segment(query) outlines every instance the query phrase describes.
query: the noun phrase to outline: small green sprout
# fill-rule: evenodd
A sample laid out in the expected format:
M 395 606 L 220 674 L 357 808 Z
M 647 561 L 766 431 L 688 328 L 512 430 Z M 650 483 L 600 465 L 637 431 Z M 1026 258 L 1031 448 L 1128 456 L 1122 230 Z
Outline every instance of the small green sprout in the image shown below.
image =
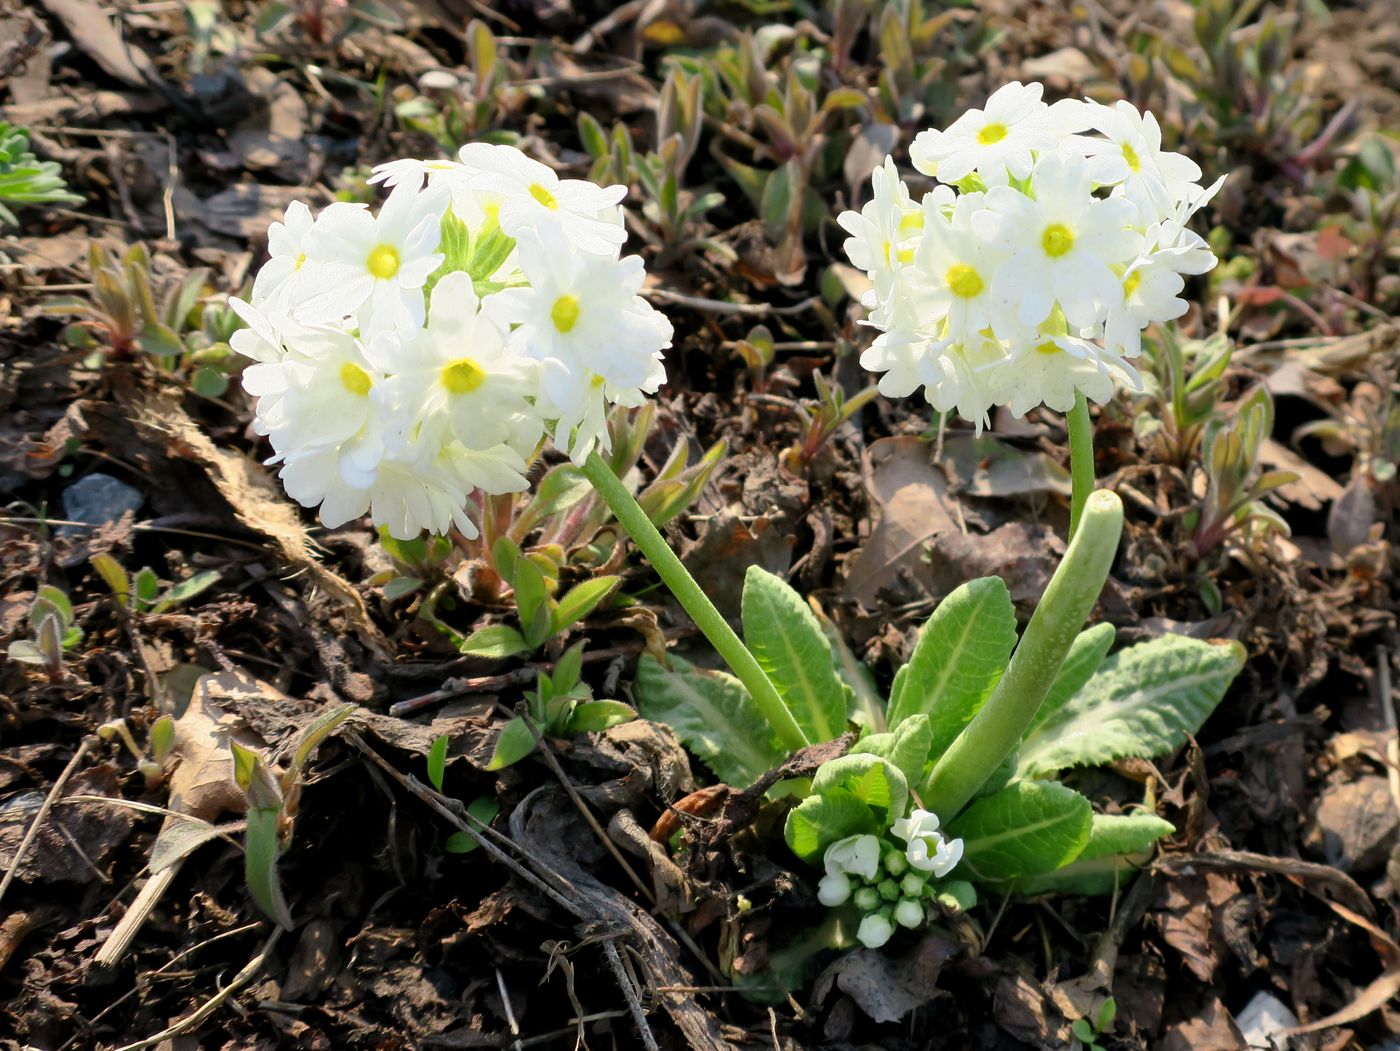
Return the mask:
M 111 555 L 102 554 L 92 557 L 90 564 L 108 586 L 119 606 L 132 612 L 159 615 L 193 599 L 207 590 L 221 579 L 221 573 L 211 570 L 198 573 L 164 588 L 152 568 L 144 567 L 135 574 L 130 574 Z
M 12 641 L 7 649 L 10 660 L 43 667 L 53 684 L 63 681 L 63 655 L 81 641 L 84 632 L 76 625 L 73 607 L 67 596 L 58 588 L 48 585 L 39 589 L 30 610 L 29 621 L 33 638 Z
M 1070 1027 L 1077 1044 L 1077 1051 L 1105 1051 L 1098 1042 L 1099 1038 L 1111 1032 L 1116 1016 L 1116 1001 L 1110 997 L 1105 1000 L 1092 1020 L 1086 1017 L 1076 1019 Z

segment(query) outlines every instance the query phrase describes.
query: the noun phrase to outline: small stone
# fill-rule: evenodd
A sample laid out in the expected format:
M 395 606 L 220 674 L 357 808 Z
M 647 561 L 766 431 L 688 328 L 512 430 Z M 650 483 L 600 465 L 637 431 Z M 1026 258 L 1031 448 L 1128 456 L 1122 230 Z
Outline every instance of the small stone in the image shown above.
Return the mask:
M 1261 991 L 1254 996 L 1236 1018 L 1236 1024 L 1249 1048 L 1288 1050 L 1292 1042 L 1279 1034 L 1298 1025 L 1299 1020 L 1289 1007 L 1270 993 Z
M 73 522 L 80 522 L 95 526 L 104 525 L 117 520 L 128 511 L 136 511 L 144 502 L 144 494 L 110 475 L 95 473 L 83 477 L 66 488 L 62 495 L 64 518 Z M 74 526 L 60 526 L 57 531 L 60 536 L 85 536 L 91 531 Z

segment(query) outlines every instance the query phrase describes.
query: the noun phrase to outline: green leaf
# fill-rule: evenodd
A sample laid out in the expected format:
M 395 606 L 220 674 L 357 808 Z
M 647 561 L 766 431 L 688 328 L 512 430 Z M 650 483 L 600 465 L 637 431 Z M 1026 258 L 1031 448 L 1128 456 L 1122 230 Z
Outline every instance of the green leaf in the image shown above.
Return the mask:
M 1112 624 L 1102 623 L 1086 630 L 1079 635 L 1071 646 L 1049 692 L 1027 731 L 1027 736 L 1031 736 L 1050 716 L 1059 711 L 1077 694 L 1102 665 L 1116 636 L 1116 630 Z
M 48 663 L 46 657 L 35 642 L 28 640 L 16 640 L 9 644 L 7 652 L 9 659 L 21 663 L 33 665 L 44 665 Z
M 904 720 L 894 732 L 867 735 L 851 748 L 850 754 L 873 754 L 881 757 L 892 763 L 901 771 L 908 782 L 914 784 L 921 784 L 924 777 L 924 770 L 929 758 L 932 739 L 932 733 L 927 715 L 919 713 Z
M 1128 757 L 1154 758 L 1180 746 L 1189 734 L 1195 734 L 1220 701 L 1245 661 L 1245 650 L 1238 642 L 1212 643 L 1174 634 L 1131 646 L 1113 655 L 1079 692 L 1023 741 L 1019 771 L 1022 777 L 1034 777 L 1077 766 L 1101 764 Z
M 1147 812 L 1127 815 L 1093 815 L 1089 837 L 1084 848 L 1072 862 L 1056 870 L 1016 881 L 1015 889 L 1018 894 L 1029 896 L 1051 893 L 1072 893 L 1082 895 L 1100 895 L 1113 893 L 1136 868 L 1150 858 L 1150 848 L 1155 841 L 1176 831 L 1171 823 Z
M 383 585 L 383 594 L 386 599 L 392 601 L 406 596 L 420 589 L 423 583 L 421 579 L 410 576 L 397 576 Z
M 498 738 L 491 758 L 486 767 L 487 771 L 494 771 L 514 764 L 527 756 L 535 750 L 536 740 L 531 730 L 522 718 L 517 717 L 507 722 Z
M 62 625 L 65 629 L 74 622 L 74 611 L 68 596 L 58 588 L 51 585 L 46 585 L 39 588 L 31 615 L 31 623 L 35 625 L 51 610 L 57 613 Z
M 173 585 L 151 609 L 151 613 L 161 613 L 193 598 L 212 587 L 222 576 L 218 571 L 209 570 L 194 575 Z
M 172 753 L 174 745 L 174 720 L 169 714 L 161 716 L 152 724 L 149 737 L 151 755 L 156 763 L 163 765 Z
M 443 783 L 445 772 L 446 756 L 450 738 L 444 733 L 433 740 L 426 758 L 428 779 L 436 791 L 441 793 L 443 789 Z
M 831 650 L 817 620 L 799 594 L 778 577 L 755 565 L 748 568 L 742 599 L 742 616 L 745 641 L 809 740 L 816 743 L 837 739 L 846 728 L 847 699 L 845 689 L 835 672 Z
M 669 656 L 670 669 L 646 654 L 639 661 L 633 692 L 638 712 L 645 718 L 669 725 L 684 744 L 702 760 L 721 780 L 734 785 L 749 785 L 768 770 L 782 763 L 787 756 L 766 720 L 738 680 L 729 674 L 699 670 L 677 656 Z
M 186 349 L 178 334 L 169 326 L 156 322 L 147 322 L 135 338 L 136 344 L 141 350 L 154 356 L 169 357 L 182 355 Z
M 613 575 L 603 575 L 581 582 L 569 590 L 559 601 L 552 614 L 551 634 L 556 636 L 587 616 L 616 588 L 621 578 Z
M 1006 668 L 1016 640 L 1016 619 L 1009 591 L 1001 578 L 989 577 L 970 581 L 951 592 L 939 605 L 922 630 L 908 664 L 897 674 L 891 694 L 888 721 L 892 729 L 915 713 L 928 714 L 932 733 L 931 755 L 937 757 L 947 749 L 987 700 Z
M 229 377 L 219 369 L 206 365 L 195 370 L 192 374 L 190 380 L 192 389 L 202 397 L 213 399 L 223 396 L 229 388 Z
M 133 580 L 135 600 L 132 607 L 141 610 L 147 609 L 154 601 L 159 592 L 160 582 L 154 571 L 148 567 L 144 567 L 135 574 Z
M 90 562 L 93 568 L 103 579 L 120 605 L 127 607 L 131 590 L 131 579 L 126 570 L 109 554 L 94 555 Z
M 467 813 L 483 824 L 489 825 L 499 813 L 500 805 L 493 797 L 482 796 L 472 801 L 467 807 Z M 460 831 L 450 835 L 443 845 L 447 853 L 466 854 L 480 847 L 479 837 L 471 832 Z
M 1052 871 L 1078 856 L 1089 839 L 1093 811 L 1088 800 L 1070 788 L 1054 782 L 1029 781 L 1013 783 L 996 794 L 978 799 L 948 825 L 948 835 L 964 840 L 964 853 L 959 872 L 979 881 L 1004 880 Z
M 513 574 L 514 597 L 521 623 L 521 633 L 531 650 L 539 646 L 550 636 L 551 615 L 548 603 L 548 590 L 543 573 L 530 557 L 521 556 L 516 561 Z
M 829 845 L 850 835 L 877 832 L 879 827 L 874 812 L 851 792 L 843 789 L 832 789 L 820 795 L 812 795 L 788 813 L 784 830 L 785 839 L 792 852 L 803 861 L 816 866 Z
M 294 925 L 280 885 L 277 869 L 279 853 L 277 841 L 278 810 L 269 808 L 251 808 L 248 812 L 245 839 L 245 878 L 252 897 L 264 914 L 286 930 L 294 929 Z
M 517 630 L 507 625 L 494 625 L 474 632 L 462 642 L 460 650 L 463 654 L 494 659 L 504 659 L 533 649 Z
M 602 731 L 612 726 L 631 721 L 636 718 L 636 711 L 621 702 L 610 700 L 580 701 L 574 709 L 568 723 L 567 732 Z
M 872 754 L 850 754 L 828 761 L 820 766 L 812 780 L 811 795 L 821 795 L 836 789 L 846 790 L 871 809 L 884 812 L 884 828 L 904 814 L 908 800 L 908 784 L 904 775 L 897 766 L 880 756 Z

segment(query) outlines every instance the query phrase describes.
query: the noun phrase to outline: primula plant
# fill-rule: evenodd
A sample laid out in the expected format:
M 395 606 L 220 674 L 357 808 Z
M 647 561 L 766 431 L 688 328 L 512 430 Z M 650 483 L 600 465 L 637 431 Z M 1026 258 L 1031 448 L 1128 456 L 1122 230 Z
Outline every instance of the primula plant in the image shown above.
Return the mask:
M 608 596 L 617 582 L 608 575 L 556 596 L 547 583 L 552 556 L 523 549 L 526 532 L 490 501 L 525 490 L 527 467 L 551 438 L 627 533 L 734 674 L 702 671 L 679 660 L 641 659 L 635 693 L 640 713 L 665 722 L 724 780 L 748 785 L 809 745 L 841 739 L 855 721 L 863 736 L 807 779 L 778 783 L 768 794 L 788 807 L 784 836 L 795 857 L 823 871 L 814 896 L 834 912 L 826 944 L 881 946 L 896 933 L 974 904 L 979 886 L 1000 892 L 1107 891 L 1172 826 L 1144 807 L 1105 813 L 1058 777 L 1075 768 L 1163 754 L 1181 745 L 1212 711 L 1243 661 L 1240 646 L 1165 636 L 1110 655 L 1112 626 L 1085 627 L 1116 556 L 1124 515 L 1117 495 L 1094 490 L 1089 401 L 1106 402 L 1121 382 L 1140 387 L 1133 365 L 1145 325 L 1184 314 L 1184 275 L 1208 272 L 1215 257 L 1185 223 L 1211 196 L 1193 162 L 1163 150 L 1155 121 L 1124 104 L 1042 103 L 1039 85 L 1010 84 L 943 131 L 926 131 L 913 142 L 914 163 L 941 183 L 915 203 L 889 158 L 873 173 L 874 200 L 841 218 L 851 259 L 871 276 L 870 321 L 881 333 L 862 359 L 888 396 L 924 393 L 939 411 L 956 410 L 981 429 L 997 404 L 1019 416 L 1041 404 L 1069 414 L 1073 483 L 1069 548 L 1021 635 L 1007 585 L 991 577 L 958 588 L 934 611 L 882 708 L 855 662 L 786 582 L 754 567 L 743 592 L 741 639 L 659 534 L 666 510 L 641 506 L 610 451 L 609 412 L 642 404 L 661 386 L 671 325 L 640 298 L 642 260 L 622 255 L 621 188 L 565 179 L 511 147 L 472 143 L 453 161 L 394 160 L 374 173 L 391 191 L 377 215 L 361 204 L 335 203 L 316 216 L 298 203 L 269 231 L 271 258 L 236 309 L 247 324 L 232 345 L 255 362 L 243 376 L 287 491 L 332 527 L 367 514 L 397 542 L 456 530 L 463 543 L 485 546 L 499 579 L 513 590 L 521 627 L 488 628 L 474 639 L 503 654 L 538 648 Z M 595 701 L 580 679 L 581 643 L 561 658 L 498 741 L 492 767 L 520 760 L 545 736 L 607 726 L 633 714 L 619 702 Z M 829 428 L 813 420 L 808 460 Z M 860 697 L 842 678 L 861 677 Z

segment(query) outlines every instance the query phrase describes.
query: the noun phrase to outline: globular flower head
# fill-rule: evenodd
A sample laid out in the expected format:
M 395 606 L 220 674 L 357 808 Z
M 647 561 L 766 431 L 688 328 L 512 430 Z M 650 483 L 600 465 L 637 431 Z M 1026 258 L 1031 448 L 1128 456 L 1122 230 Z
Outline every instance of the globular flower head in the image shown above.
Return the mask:
M 477 536 L 469 511 L 486 495 L 523 491 L 530 461 L 551 431 L 578 460 L 606 437 L 609 407 L 639 405 L 665 381 L 662 351 L 670 344 L 671 325 L 639 296 L 645 274 L 639 257 L 618 258 L 625 236 L 618 205 L 626 189 L 567 179 L 510 147 L 471 143 L 455 161 L 398 160 L 379 167 L 371 180 L 391 190 L 377 213 L 361 205 L 335 203 L 316 215 L 297 201 L 269 231 L 270 260 L 255 278 L 250 302 L 231 301 L 247 328 L 233 335 L 231 346 L 254 362 L 244 373 L 245 390 L 256 399 L 254 429 L 268 438 L 287 493 L 337 526 L 368 513 L 398 539 L 456 530 Z
M 865 948 L 875 949 L 883 946 L 890 940 L 895 930 L 890 918 L 882 911 L 869 914 L 863 918 L 857 930 L 856 938 Z
M 1012 83 L 994 92 L 983 109 L 968 110 L 945 130 L 929 130 L 917 136 L 910 150 L 915 167 L 941 181 L 915 205 L 888 158 L 872 175 L 873 198 L 859 212 L 847 211 L 837 220 L 850 234 L 846 254 L 874 283 L 863 301 L 879 334 L 861 358 L 863 366 L 881 374 L 880 390 L 892 397 L 922 391 L 938 411 L 955 410 L 981 428 L 995 405 L 1007 405 L 1016 416 L 1042 404 L 1056 409 L 1073 404 L 1076 394 L 1105 402 L 1119 383 L 1138 383 L 1129 361 L 1139 353 L 1145 326 L 1182 316 L 1184 275 L 1204 273 L 1216 262 L 1206 243 L 1186 225 L 1220 185 L 1201 188 L 1197 164 L 1164 148 L 1156 119 L 1121 102 L 1112 107 L 1070 99 L 1047 105 L 1038 84 Z M 906 219 L 917 208 L 920 222 Z

